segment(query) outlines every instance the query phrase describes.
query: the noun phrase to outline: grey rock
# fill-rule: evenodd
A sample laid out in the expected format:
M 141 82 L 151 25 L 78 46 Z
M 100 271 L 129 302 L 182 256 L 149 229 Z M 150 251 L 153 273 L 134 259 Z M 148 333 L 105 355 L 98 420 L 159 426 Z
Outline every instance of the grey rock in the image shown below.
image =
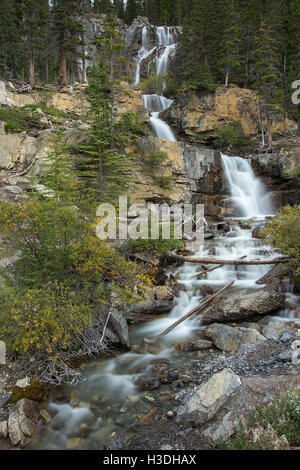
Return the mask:
M 253 341 L 263 341 L 267 339 L 256 330 L 252 328 L 236 327 L 232 327 L 216 323 L 211 325 L 202 332 L 208 338 L 213 341 L 214 344 L 218 349 L 229 352 L 237 352 L 241 345 Z
M 293 329 L 293 325 L 290 323 L 282 321 L 271 321 L 268 325 L 264 326 L 262 330 L 262 334 L 268 339 L 272 339 L 276 340 L 280 339 L 283 333 L 285 332 Z
M 130 349 L 130 342 L 127 322 L 126 320 L 121 313 L 116 310 L 112 310 L 110 313 L 109 323 L 108 324 L 117 335 L 119 338 L 122 345 L 129 349 Z
M 177 412 L 177 421 L 187 423 L 193 423 L 199 425 L 203 424 L 215 416 L 219 410 L 228 399 L 241 385 L 241 381 L 238 375 L 236 375 L 231 369 L 224 369 L 222 372 L 214 374 L 210 379 L 199 387 L 187 401 Z
M 233 415 L 233 411 L 231 411 L 225 415 L 221 421 L 213 424 L 203 431 L 202 434 L 207 438 L 213 441 L 217 441 L 220 439 L 222 439 L 230 437 L 234 432 L 236 427 L 234 422 Z
M 0 424 L 0 438 L 6 438 L 8 434 L 8 425 L 7 421 L 1 421 Z
M 29 441 L 35 430 L 37 424 L 38 418 L 38 412 L 36 403 L 34 401 L 24 398 L 17 402 L 11 409 L 9 413 L 8 424 L 8 429 L 9 437 L 11 442 L 14 446 L 18 445 L 24 447 Z
M 217 322 L 225 322 L 250 319 L 251 318 L 258 315 L 266 315 L 276 311 L 284 305 L 285 296 L 281 293 L 272 290 L 262 289 L 253 291 L 245 289 L 235 291 L 225 294 L 202 316 L 202 323 L 205 325 Z
M 176 349 L 186 352 L 198 351 L 210 349 L 213 347 L 213 342 L 202 339 L 197 339 L 195 340 L 183 343 L 180 343 L 176 345 Z
M 278 356 L 278 359 L 282 362 L 288 362 L 292 360 L 292 352 L 290 351 L 283 351 L 285 352 L 281 352 Z
M 259 226 L 255 228 L 254 228 L 252 232 L 252 238 L 262 239 L 263 238 L 263 234 L 264 226 Z

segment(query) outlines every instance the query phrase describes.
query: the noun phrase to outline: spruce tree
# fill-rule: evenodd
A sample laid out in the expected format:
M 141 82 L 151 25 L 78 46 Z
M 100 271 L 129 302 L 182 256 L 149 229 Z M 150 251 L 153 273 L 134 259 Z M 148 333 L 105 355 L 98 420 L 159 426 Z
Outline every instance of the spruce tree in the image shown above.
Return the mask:
M 67 55 L 72 55 L 76 57 L 78 53 L 78 47 L 81 42 L 80 35 L 82 34 L 83 30 L 79 16 L 82 12 L 82 8 L 79 2 L 75 0 L 69 0 L 66 2 L 63 0 L 56 0 L 53 2 L 52 15 L 52 27 L 57 41 L 59 52 L 59 83 L 61 87 L 67 86 Z
M 49 34 L 48 28 L 49 16 L 49 4 L 47 0 L 24 0 L 22 1 L 24 20 L 23 29 L 29 54 L 29 79 L 32 89 L 35 85 L 35 57 L 36 51 L 42 51 L 46 46 L 46 41 Z

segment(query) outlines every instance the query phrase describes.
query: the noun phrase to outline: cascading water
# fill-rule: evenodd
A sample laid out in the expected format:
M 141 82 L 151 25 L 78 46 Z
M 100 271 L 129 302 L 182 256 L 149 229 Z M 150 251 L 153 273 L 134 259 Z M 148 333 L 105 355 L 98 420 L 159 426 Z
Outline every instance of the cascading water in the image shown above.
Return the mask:
M 172 141 L 176 141 L 175 135 L 167 123 L 159 118 L 159 114 L 170 107 L 173 101 L 162 96 L 154 94 L 150 95 L 143 95 L 143 100 L 145 108 L 149 111 L 150 115 L 150 122 L 152 126 L 153 130 L 155 134 L 158 138 L 167 140 Z
M 148 37 L 148 29 L 145 25 L 142 29 L 142 43 L 141 48 L 138 52 L 137 61 L 137 66 L 136 70 L 135 83 L 136 85 L 140 83 L 140 67 L 142 62 L 147 58 L 155 51 L 156 47 L 153 47 L 153 48 L 149 50 L 147 49 Z
M 142 42 L 141 49 L 138 51 L 135 84 L 140 83 L 140 79 L 141 63 L 145 60 L 157 49 L 156 60 L 156 75 L 165 75 L 167 72 L 168 64 L 170 56 L 176 49 L 176 42 L 177 35 L 176 28 L 172 27 L 156 27 L 156 35 L 158 44 L 150 49 L 147 48 L 148 42 L 148 26 L 144 26 L 142 29 Z M 143 96 L 144 105 L 150 114 L 150 122 L 156 136 L 161 139 L 172 141 L 176 141 L 175 135 L 167 123 L 159 118 L 159 114 L 165 110 L 171 105 L 173 101 L 158 95 L 153 94 Z
M 260 180 L 256 178 L 248 160 L 240 157 L 232 157 L 222 154 L 221 154 L 225 177 L 230 187 L 232 199 L 239 213 L 238 215 L 244 217 L 249 218 L 255 216 L 273 215 L 274 213 L 269 193 L 265 190 L 264 186 Z

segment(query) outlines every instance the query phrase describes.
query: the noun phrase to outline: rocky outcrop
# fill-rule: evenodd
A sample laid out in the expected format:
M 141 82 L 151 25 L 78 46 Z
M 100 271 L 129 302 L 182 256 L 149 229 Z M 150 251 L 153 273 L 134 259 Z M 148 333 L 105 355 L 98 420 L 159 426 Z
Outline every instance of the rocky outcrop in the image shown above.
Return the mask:
M 167 158 L 157 171 L 160 176 L 165 176 L 169 177 L 171 181 L 171 185 L 170 189 L 163 188 L 156 184 L 152 174 L 147 173 L 142 165 L 136 166 L 133 173 L 133 183 L 129 194 L 135 202 L 139 202 L 143 201 L 150 202 L 193 202 L 205 205 L 205 211 L 206 215 L 214 215 L 221 214 L 220 202 L 222 201 L 223 183 L 220 153 L 211 149 L 207 149 L 194 146 L 179 142 L 171 142 L 151 137 L 146 137 L 141 139 L 139 146 L 141 151 L 147 153 L 158 148 L 167 154 Z
M 237 327 L 232 327 L 215 323 L 211 325 L 203 331 L 204 336 L 213 341 L 214 345 L 219 349 L 228 352 L 234 352 L 238 351 L 241 345 L 247 343 L 251 341 L 264 341 L 266 338 L 255 329 L 251 328 Z
M 266 315 L 274 312 L 281 308 L 284 304 L 284 295 L 272 289 L 263 289 L 252 291 L 245 289 L 241 289 L 236 291 L 225 294 L 212 307 L 203 314 L 202 319 L 202 324 L 207 325 L 212 323 L 221 322 L 240 321 L 252 318 L 258 315 Z
M 130 343 L 128 327 L 126 320 L 121 313 L 116 310 L 111 310 L 108 324 L 116 334 L 118 337 L 120 341 L 121 345 L 128 349 L 130 349 Z
M 175 125 L 183 135 L 190 136 L 198 136 L 202 134 L 212 133 L 224 125 L 232 123 L 234 121 L 240 121 L 244 132 L 248 136 L 255 135 L 259 132 L 260 124 L 260 115 L 258 97 L 254 91 L 237 87 L 218 87 L 215 93 L 202 92 L 192 91 L 188 89 L 183 89 L 178 97 L 164 115 L 170 123 Z M 283 116 L 279 114 L 272 116 L 272 131 L 276 132 L 295 127 L 292 121 L 284 121 Z
M 24 398 L 16 403 L 9 413 L 8 424 L 8 431 L 10 440 L 12 445 L 17 446 L 24 447 L 29 441 L 35 430 L 37 424 L 38 418 L 38 412 L 36 403 L 31 400 Z
M 228 399 L 241 385 L 241 381 L 238 375 L 234 374 L 230 369 L 224 369 L 222 372 L 215 374 L 206 382 L 197 389 L 190 398 L 177 412 L 177 419 L 179 422 L 192 423 L 199 425 L 203 424 L 215 416 L 216 414 L 222 406 Z
M 273 201 L 276 208 L 280 207 L 287 204 L 293 204 L 300 203 L 300 186 L 298 181 L 290 177 L 291 173 L 300 166 L 300 138 L 295 136 L 290 138 L 285 139 L 282 143 L 275 146 L 273 153 L 259 153 L 251 156 L 251 163 L 255 172 L 263 181 L 270 191 L 272 191 Z

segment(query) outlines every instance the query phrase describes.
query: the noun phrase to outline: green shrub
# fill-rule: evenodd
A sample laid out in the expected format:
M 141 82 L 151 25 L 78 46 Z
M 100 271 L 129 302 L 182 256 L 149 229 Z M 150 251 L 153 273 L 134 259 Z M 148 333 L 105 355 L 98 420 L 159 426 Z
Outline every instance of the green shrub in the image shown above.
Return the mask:
M 100 353 L 107 344 L 101 340 L 104 320 L 101 315 L 104 305 L 109 303 L 113 294 L 116 303 L 124 307 L 134 301 L 150 285 L 150 280 L 136 264 L 129 262 L 103 241 L 98 239 L 90 222 L 76 207 L 70 207 L 54 198 L 41 199 L 34 197 L 19 204 L 0 203 L 0 232 L 18 255 L 16 261 L 2 272 L 0 327 L 0 339 L 6 343 L 11 360 L 17 359 L 24 372 L 47 381 L 58 383 L 64 380 L 76 379 L 77 374 L 70 365 L 71 358 Z M 34 359 L 34 362 L 29 361 L 29 357 Z
M 298 266 L 297 272 L 300 273 L 300 204 L 293 206 L 288 205 L 280 209 L 274 219 L 269 223 L 266 226 L 263 233 L 265 237 L 266 242 L 270 244 L 284 254 L 290 257 Z
M 155 179 L 156 184 L 163 189 L 167 190 L 171 190 L 173 186 L 173 180 L 172 176 L 163 176 L 165 175 L 157 177 Z
M 165 87 L 166 78 L 168 78 L 164 75 L 150 75 L 147 79 L 140 83 L 140 86 L 145 94 L 156 94 L 161 95 L 164 93 Z
M 145 171 L 149 172 L 150 174 L 154 175 L 157 170 L 161 164 L 162 165 L 165 162 L 168 157 L 166 152 L 156 149 L 157 150 L 153 150 L 148 153 L 141 153 L 140 155 L 140 159 L 142 163 L 144 166 Z
M 240 147 L 246 145 L 246 140 L 240 121 L 236 121 L 231 124 L 226 126 L 223 126 L 215 132 L 214 139 L 214 145 L 218 148 L 224 150 Z
M 154 240 L 151 239 L 147 240 L 138 239 L 140 240 L 129 240 L 128 245 L 129 249 L 135 252 L 152 251 L 162 255 L 168 255 L 171 251 L 175 251 L 184 249 L 184 243 L 180 240 L 173 240 L 175 239 L 166 240 L 162 239 Z
M 259 405 L 248 419 L 246 426 L 241 424 L 233 436 L 218 443 L 218 448 L 223 448 L 233 450 L 260 450 L 289 449 L 300 445 L 300 389 L 291 389 L 284 393 L 272 403 L 268 405 Z
M 34 104 L 30 105 L 26 105 L 22 108 L 24 109 L 33 111 L 33 112 L 39 109 L 45 114 L 55 118 L 69 118 L 70 116 L 66 113 L 58 109 L 53 106 L 49 106 L 44 104 Z
M 0 110 L 0 121 L 5 121 L 5 131 L 14 133 L 17 132 L 30 131 L 31 128 L 36 128 L 41 129 L 45 127 L 41 122 L 39 116 L 33 115 L 29 109 L 12 107 L 10 108 L 2 107 Z

